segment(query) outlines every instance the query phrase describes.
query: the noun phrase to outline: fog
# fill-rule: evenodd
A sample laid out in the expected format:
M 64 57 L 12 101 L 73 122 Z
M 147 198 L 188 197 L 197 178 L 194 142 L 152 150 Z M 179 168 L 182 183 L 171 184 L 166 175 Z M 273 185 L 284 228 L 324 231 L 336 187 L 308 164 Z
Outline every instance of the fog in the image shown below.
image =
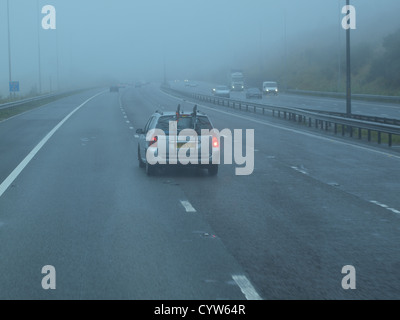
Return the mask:
M 331 42 L 336 43 L 338 49 L 344 50 L 345 31 L 339 26 L 343 17 L 340 10 L 345 4 L 345 0 L 287 0 L 283 1 L 261 0 L 240 1 L 236 0 L 89 0 L 82 1 L 74 0 L 9 0 L 12 80 L 20 82 L 20 95 L 36 91 L 46 92 L 84 86 L 105 85 L 114 82 L 133 82 L 139 80 L 162 81 L 165 69 L 167 79 L 206 79 L 231 68 L 244 68 L 249 62 L 264 64 L 282 55 L 285 50 L 291 52 L 305 46 L 316 46 Z M 352 41 L 379 41 L 382 37 L 399 28 L 400 0 L 352 0 L 351 4 L 357 9 L 357 29 L 352 31 Z M 0 96 L 8 96 L 9 69 L 7 13 L 7 0 L 0 0 Z M 56 9 L 56 30 L 45 30 L 41 28 L 41 21 L 44 16 L 40 11 L 44 5 L 53 5 Z

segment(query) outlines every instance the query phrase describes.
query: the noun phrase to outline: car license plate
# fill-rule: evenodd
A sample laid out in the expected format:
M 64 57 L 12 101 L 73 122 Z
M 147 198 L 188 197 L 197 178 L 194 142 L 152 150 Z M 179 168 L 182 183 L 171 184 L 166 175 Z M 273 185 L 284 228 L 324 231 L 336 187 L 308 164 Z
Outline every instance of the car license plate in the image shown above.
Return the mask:
M 185 148 L 189 149 L 190 148 L 196 148 L 196 144 L 195 143 L 185 142 L 178 142 L 177 144 L 177 148 L 179 149 L 184 147 Z

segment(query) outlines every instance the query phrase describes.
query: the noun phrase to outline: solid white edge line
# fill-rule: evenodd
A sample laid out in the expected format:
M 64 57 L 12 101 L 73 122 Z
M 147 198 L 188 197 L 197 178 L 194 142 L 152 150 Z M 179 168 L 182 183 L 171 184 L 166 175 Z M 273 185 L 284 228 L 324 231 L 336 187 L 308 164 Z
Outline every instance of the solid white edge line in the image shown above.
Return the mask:
M 34 148 L 21 162 L 11 173 L 0 185 L 0 198 L 4 193 L 15 180 L 24 169 L 40 150 L 54 134 L 71 116 L 87 103 L 96 97 L 104 93 L 106 91 L 102 91 L 88 99 L 70 113 L 53 128 Z
M 191 202 L 187 201 L 182 200 L 180 201 L 183 207 L 185 208 L 186 212 L 196 212 L 196 211 L 190 203 Z
M 206 106 L 202 104 L 197 103 L 198 106 L 204 108 L 217 112 L 228 115 L 254 122 L 256 123 L 265 125 L 279 129 L 304 135 L 310 137 L 322 140 L 344 145 L 371 152 L 382 155 L 392 158 L 400 159 L 400 156 L 395 155 L 390 153 L 381 151 L 342 141 L 338 140 L 335 138 L 330 138 L 321 136 L 290 128 L 283 126 L 273 124 L 265 120 L 259 120 L 255 119 L 245 116 L 220 110 Z M 174 99 L 188 102 L 183 98 L 179 98 L 159 90 L 164 94 Z M 190 103 L 197 104 L 194 102 L 189 102 Z
M 239 287 L 245 296 L 247 300 L 263 300 L 259 295 L 246 276 L 242 275 L 232 275 L 232 278 Z

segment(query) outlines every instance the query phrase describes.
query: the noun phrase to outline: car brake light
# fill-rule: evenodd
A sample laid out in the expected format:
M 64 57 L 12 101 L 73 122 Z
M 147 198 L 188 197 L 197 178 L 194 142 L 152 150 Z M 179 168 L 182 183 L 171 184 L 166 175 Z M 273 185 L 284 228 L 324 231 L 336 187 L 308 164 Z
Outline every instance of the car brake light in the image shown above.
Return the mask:
M 156 136 L 154 136 L 150 141 L 149 145 L 151 145 L 157 142 L 158 141 L 158 137 Z
M 212 145 L 214 148 L 218 148 L 219 146 L 219 142 L 217 137 L 213 137 L 212 140 Z

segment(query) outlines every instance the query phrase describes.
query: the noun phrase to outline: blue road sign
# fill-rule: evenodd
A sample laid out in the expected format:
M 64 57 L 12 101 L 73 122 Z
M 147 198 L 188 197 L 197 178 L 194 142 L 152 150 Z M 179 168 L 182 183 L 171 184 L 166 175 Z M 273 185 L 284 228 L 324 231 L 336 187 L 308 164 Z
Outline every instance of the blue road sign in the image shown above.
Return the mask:
M 19 92 L 19 81 L 11 81 L 13 82 L 9 82 L 9 91 L 12 92 Z

